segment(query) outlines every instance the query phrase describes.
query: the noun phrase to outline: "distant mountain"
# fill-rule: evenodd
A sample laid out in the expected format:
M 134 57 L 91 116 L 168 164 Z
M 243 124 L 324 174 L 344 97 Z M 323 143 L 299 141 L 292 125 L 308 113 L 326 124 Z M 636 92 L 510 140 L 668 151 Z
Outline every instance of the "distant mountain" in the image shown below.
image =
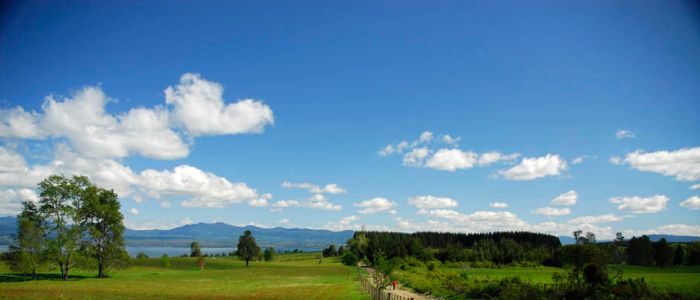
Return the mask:
M 700 240 L 700 237 L 696 236 L 685 236 L 665 235 L 648 235 L 651 241 L 657 241 L 661 239 L 662 238 L 666 238 L 667 242 L 678 243 L 688 242 L 692 242 Z
M 189 246 L 190 242 L 196 240 L 206 247 L 235 247 L 238 241 L 238 237 L 246 230 L 252 231 L 258 243 L 262 246 L 271 246 L 283 249 L 321 249 L 331 244 L 342 245 L 353 236 L 354 231 L 341 231 L 337 232 L 326 230 L 287 228 L 276 227 L 272 228 L 264 228 L 253 226 L 247 226 L 241 227 L 220 222 L 216 223 L 202 223 L 187 225 L 167 230 L 136 230 L 128 229 L 124 232 L 127 245 L 157 246 Z
M 354 231 L 341 231 L 337 232 L 326 230 L 287 228 L 276 227 L 272 228 L 264 228 L 253 226 L 235 226 L 220 222 L 216 223 L 202 223 L 187 225 L 167 230 L 141 230 L 125 229 L 125 243 L 129 246 L 167 246 L 188 247 L 191 242 L 196 240 L 204 247 L 235 247 L 238 241 L 238 237 L 246 230 L 251 230 L 259 245 L 263 247 L 275 247 L 281 249 L 300 249 L 307 250 L 324 248 L 331 244 L 342 245 L 353 236 Z M 0 244 L 9 244 L 17 230 L 16 217 L 0 217 Z

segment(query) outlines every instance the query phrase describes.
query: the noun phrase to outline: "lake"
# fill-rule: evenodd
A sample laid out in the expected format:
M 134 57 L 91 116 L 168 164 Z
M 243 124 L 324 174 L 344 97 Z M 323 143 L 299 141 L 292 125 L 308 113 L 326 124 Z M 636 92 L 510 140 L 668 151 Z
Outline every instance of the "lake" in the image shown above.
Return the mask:
M 179 256 L 185 254 L 190 255 L 190 247 L 157 247 L 135 246 L 126 246 L 126 249 L 130 256 L 135 257 L 138 253 L 142 252 L 151 257 L 159 257 L 165 254 L 171 256 Z M 236 250 L 235 248 L 201 248 L 203 254 L 213 254 L 228 253 L 232 252 Z M 7 245 L 0 245 L 0 252 L 4 252 L 8 250 L 9 246 Z

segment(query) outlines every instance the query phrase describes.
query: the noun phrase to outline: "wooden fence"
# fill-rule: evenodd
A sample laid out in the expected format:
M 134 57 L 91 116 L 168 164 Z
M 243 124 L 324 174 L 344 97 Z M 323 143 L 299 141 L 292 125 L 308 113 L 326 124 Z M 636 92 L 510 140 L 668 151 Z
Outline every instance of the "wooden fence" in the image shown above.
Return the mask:
M 408 297 L 394 293 L 390 290 L 384 289 L 380 289 L 374 286 L 368 279 L 363 276 L 358 272 L 359 276 L 359 280 L 361 284 L 363 290 L 370 295 L 373 300 L 416 300 L 412 297 Z

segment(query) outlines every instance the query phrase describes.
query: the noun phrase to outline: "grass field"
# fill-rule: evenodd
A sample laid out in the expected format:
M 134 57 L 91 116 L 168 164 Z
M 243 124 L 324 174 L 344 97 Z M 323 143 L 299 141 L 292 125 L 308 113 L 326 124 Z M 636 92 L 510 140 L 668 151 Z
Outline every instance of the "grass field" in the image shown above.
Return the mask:
M 657 289 L 676 292 L 693 297 L 700 298 L 700 266 L 690 266 L 667 268 L 632 266 L 625 266 L 623 270 L 623 278 L 631 278 L 642 277 Z M 511 277 L 518 277 L 532 283 L 552 283 L 552 274 L 564 271 L 558 268 L 544 267 L 517 267 L 495 268 L 464 268 L 453 266 L 441 266 L 439 270 L 443 272 L 465 273 L 469 279 L 480 280 L 496 280 Z M 429 287 L 434 277 L 425 267 L 416 267 L 405 270 L 400 270 L 395 274 L 407 285 L 423 289 Z
M 24 277 L 11 274 L 4 264 L 0 265 L 0 298 L 45 299 L 157 299 L 166 298 L 191 299 L 369 299 L 360 290 L 355 268 L 347 267 L 332 259 L 324 259 L 321 264 L 313 253 L 278 255 L 273 262 L 251 262 L 251 267 L 246 267 L 244 262 L 228 258 L 207 258 L 205 270 L 200 270 L 196 265 L 196 260 L 192 258 L 171 258 L 171 268 L 161 268 L 159 259 L 134 260 L 130 268 L 110 272 L 111 278 L 95 279 L 95 271 L 79 271 L 70 273 L 73 278 L 67 282 L 58 279 L 58 274 L 43 274 L 41 280 L 28 280 Z

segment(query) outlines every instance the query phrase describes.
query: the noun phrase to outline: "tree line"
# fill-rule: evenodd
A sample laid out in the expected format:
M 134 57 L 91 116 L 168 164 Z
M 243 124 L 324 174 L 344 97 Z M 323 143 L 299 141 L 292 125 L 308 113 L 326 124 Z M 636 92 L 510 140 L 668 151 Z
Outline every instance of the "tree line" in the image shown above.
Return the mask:
M 37 202 L 24 202 L 22 210 L 18 217 L 18 231 L 14 241 L 5 257 L 12 271 L 29 274 L 36 276 L 37 270 L 44 266 L 57 266 L 64 280 L 68 279 L 69 273 L 76 266 L 97 269 L 99 278 L 106 277 L 108 269 L 124 266 L 128 263 L 129 257 L 125 250 L 123 237 L 124 227 L 118 196 L 114 191 L 101 188 L 93 184 L 84 176 L 74 176 L 70 178 L 63 176 L 53 175 L 38 183 L 39 198 Z

